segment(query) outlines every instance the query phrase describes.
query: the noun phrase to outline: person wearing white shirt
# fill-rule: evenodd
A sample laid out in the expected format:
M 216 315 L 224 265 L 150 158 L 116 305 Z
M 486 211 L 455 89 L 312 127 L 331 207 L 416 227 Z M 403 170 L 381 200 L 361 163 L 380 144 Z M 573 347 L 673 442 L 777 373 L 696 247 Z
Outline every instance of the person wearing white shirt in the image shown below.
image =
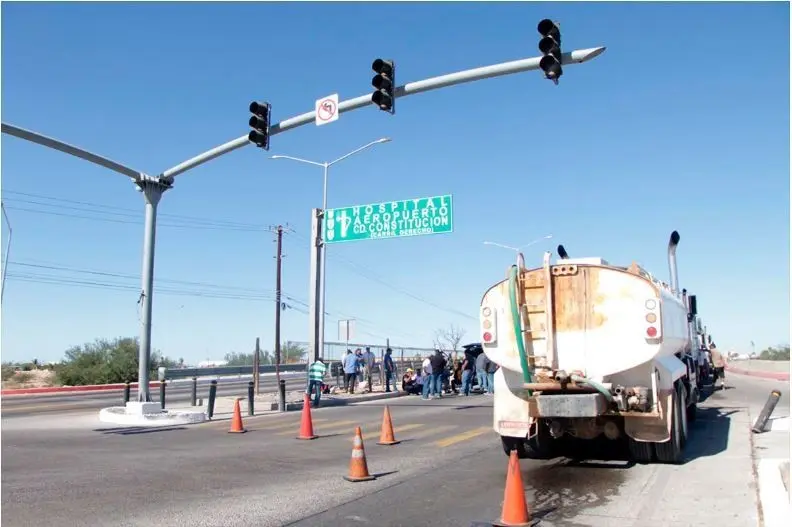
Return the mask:
M 431 383 L 432 366 L 431 365 L 430 359 L 431 358 L 427 357 L 423 360 L 421 369 L 422 371 L 423 384 L 422 389 L 422 400 L 428 400 L 430 391 Z

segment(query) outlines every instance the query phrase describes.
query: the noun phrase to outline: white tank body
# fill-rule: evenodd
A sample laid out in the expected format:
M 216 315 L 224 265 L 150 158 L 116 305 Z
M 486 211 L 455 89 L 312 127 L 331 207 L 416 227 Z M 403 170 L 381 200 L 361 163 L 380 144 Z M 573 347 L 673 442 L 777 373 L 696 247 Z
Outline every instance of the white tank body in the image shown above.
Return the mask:
M 534 358 L 535 366 L 580 373 L 593 380 L 606 381 L 609 376 L 633 369 L 654 359 L 684 351 L 689 347 L 687 310 L 682 300 L 664 284 L 656 280 L 635 264 L 628 268 L 611 266 L 599 258 L 562 259 L 549 268 L 552 275 L 552 318 L 547 316 L 547 273 L 544 268 L 525 270 L 520 281 L 521 303 L 526 306 L 522 316 L 526 353 Z M 481 341 L 485 352 L 489 358 L 506 369 L 522 372 L 513 324 L 507 279 L 490 288 L 483 297 L 480 312 Z M 549 339 L 546 330 L 548 321 L 553 329 Z M 548 357 L 548 340 L 553 346 Z

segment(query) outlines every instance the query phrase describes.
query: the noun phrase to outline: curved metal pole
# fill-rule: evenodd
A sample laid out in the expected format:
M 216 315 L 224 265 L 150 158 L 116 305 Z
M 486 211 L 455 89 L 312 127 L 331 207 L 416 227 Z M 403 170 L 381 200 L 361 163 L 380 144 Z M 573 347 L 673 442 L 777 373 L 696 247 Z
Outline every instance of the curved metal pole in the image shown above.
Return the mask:
M 321 243 L 320 251 L 321 255 L 319 262 L 319 293 L 318 308 L 315 312 L 319 318 L 318 322 L 312 319 L 311 324 L 318 324 L 317 347 L 321 356 L 324 357 L 326 312 L 326 245 L 323 232 L 319 232 L 315 243 Z M 324 212 L 327 208 L 328 192 L 328 182 L 329 168 L 335 164 L 378 144 L 390 142 L 392 138 L 384 137 L 368 143 L 345 154 L 331 162 L 318 162 L 292 156 L 282 155 L 274 155 L 269 158 L 274 159 L 286 159 L 298 162 L 323 167 L 323 190 L 322 209 Z
M 6 123 L 2 123 L 2 133 L 10 135 L 50 148 L 66 153 L 117 172 L 129 177 L 136 181 L 142 176 L 141 172 L 99 155 L 44 135 L 12 125 Z
M 538 69 L 541 57 L 534 57 L 461 71 L 406 84 L 394 90 L 394 99 L 459 84 Z M 162 172 L 161 177 L 174 177 L 220 156 L 250 144 L 248 136 L 244 135 L 196 156 Z M 280 122 L 270 127 L 270 137 L 286 131 L 315 121 L 315 111 L 311 111 Z M 562 65 L 570 65 L 590 61 L 604 52 L 606 47 L 597 47 L 564 53 L 562 57 Z M 372 105 L 370 93 L 339 103 L 338 114 Z

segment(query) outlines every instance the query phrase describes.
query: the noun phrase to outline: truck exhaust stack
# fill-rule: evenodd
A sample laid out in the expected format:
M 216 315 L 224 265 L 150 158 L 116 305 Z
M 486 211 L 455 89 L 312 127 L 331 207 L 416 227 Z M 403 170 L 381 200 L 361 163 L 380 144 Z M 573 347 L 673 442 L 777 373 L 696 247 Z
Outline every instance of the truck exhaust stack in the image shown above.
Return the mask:
M 671 288 L 674 293 L 678 293 L 679 289 L 678 275 L 678 271 L 676 257 L 676 250 L 681 237 L 676 230 L 671 233 L 668 248 L 668 257 L 670 277 L 670 282 Z
M 557 248 L 557 252 L 559 256 L 560 259 L 568 259 L 569 257 L 564 247 L 564 246 L 559 244 Z

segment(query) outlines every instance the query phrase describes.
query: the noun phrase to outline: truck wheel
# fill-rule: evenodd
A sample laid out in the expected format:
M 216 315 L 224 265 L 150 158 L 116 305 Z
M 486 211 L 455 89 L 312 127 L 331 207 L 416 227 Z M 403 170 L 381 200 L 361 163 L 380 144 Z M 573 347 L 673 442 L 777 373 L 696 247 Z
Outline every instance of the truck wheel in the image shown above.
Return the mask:
M 669 441 L 661 443 L 655 443 L 655 449 L 658 461 L 662 463 L 675 464 L 681 462 L 684 442 L 684 438 L 682 437 L 683 427 L 681 420 L 684 416 L 682 401 L 676 390 L 672 393 L 671 409 L 672 413 L 670 436 Z
M 554 457 L 554 451 L 555 441 L 550 434 L 548 429 L 543 420 L 539 420 L 536 425 L 538 429 L 537 433 L 531 439 L 501 436 L 504 452 L 508 457 L 512 450 L 517 450 L 519 459 L 550 459 Z
M 697 403 L 700 397 L 700 391 L 696 390 L 691 396 L 692 404 L 688 405 L 686 409 L 686 414 L 688 423 L 692 423 L 696 421 L 697 417 Z
M 638 441 L 628 436 L 628 447 L 630 455 L 635 462 L 642 463 L 652 463 L 654 456 L 654 443 Z
M 689 431 L 687 415 L 687 401 L 684 395 L 684 388 L 681 383 L 677 385 L 677 394 L 679 402 L 679 412 L 680 433 L 682 440 L 682 447 L 686 445 L 688 439 Z
M 501 436 L 502 443 L 504 451 L 507 456 L 510 456 L 512 450 L 516 450 L 518 455 L 519 459 L 524 459 L 528 458 L 528 455 L 525 446 L 526 439 L 524 438 L 505 436 Z

